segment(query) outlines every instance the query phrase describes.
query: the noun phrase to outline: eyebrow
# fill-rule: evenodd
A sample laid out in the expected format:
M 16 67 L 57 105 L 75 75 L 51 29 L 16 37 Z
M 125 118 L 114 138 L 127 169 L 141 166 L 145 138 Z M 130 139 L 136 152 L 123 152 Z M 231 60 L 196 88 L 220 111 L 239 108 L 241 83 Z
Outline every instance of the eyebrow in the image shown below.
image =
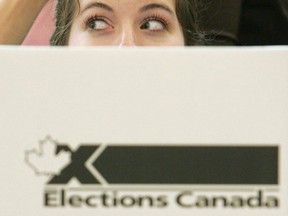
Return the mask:
M 100 8 L 106 10 L 110 12 L 113 12 L 113 9 L 109 6 L 106 4 L 99 2 L 93 2 L 89 4 L 80 12 L 82 13 L 91 8 L 98 7 L 96 8 Z
M 162 9 L 172 14 L 174 14 L 174 12 L 167 6 L 162 4 L 152 3 L 153 4 L 149 4 L 144 6 L 138 11 L 143 12 L 144 12 L 155 9 Z

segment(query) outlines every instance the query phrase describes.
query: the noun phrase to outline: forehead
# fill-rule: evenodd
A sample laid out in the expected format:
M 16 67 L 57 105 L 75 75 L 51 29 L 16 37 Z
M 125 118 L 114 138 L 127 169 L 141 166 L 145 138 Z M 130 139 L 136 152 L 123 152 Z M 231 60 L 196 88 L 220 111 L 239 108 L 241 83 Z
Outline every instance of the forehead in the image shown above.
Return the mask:
M 117 7 L 120 8 L 136 8 L 149 4 L 163 4 L 168 6 L 172 9 L 176 8 L 175 7 L 175 1 L 177 0 L 79 0 L 80 4 L 81 8 L 82 8 L 90 4 L 95 2 L 102 3 L 109 5 L 111 7 L 116 9 Z

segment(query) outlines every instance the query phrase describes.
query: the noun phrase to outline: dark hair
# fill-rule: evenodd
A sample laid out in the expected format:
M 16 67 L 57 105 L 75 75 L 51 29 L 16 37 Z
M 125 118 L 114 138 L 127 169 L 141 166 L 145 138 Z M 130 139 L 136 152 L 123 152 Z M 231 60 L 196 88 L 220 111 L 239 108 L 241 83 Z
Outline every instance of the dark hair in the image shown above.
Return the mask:
M 185 41 L 185 45 L 189 46 L 194 45 L 201 44 L 202 38 L 199 27 L 198 2 L 197 0 L 176 0 L 176 9 L 177 17 L 182 28 L 183 33 Z M 68 44 L 69 37 L 71 28 L 76 11 L 79 10 L 80 6 L 79 0 L 58 0 L 56 8 L 56 28 L 50 40 L 50 44 L 53 46 L 64 46 Z
M 200 1 L 198 0 L 176 0 L 176 11 L 177 17 L 182 28 L 186 46 L 199 45 L 204 43 L 204 37 L 200 29 L 200 5 L 199 7 Z

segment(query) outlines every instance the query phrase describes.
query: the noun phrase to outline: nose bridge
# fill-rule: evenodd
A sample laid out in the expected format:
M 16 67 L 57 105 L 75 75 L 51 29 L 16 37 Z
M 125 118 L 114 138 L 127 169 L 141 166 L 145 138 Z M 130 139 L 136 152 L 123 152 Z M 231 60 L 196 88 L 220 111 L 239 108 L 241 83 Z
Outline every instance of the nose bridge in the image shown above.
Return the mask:
M 130 22 L 126 23 L 122 26 L 120 36 L 120 41 L 119 46 L 136 46 L 136 37 L 135 33 L 133 29 L 133 27 L 130 23 L 129 25 Z

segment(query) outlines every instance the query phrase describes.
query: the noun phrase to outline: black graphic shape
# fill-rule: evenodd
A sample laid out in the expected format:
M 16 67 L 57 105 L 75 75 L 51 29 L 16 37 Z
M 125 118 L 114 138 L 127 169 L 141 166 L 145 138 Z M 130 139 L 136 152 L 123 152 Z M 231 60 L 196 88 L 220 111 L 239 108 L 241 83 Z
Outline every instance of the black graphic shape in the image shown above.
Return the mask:
M 196 146 L 138 146 L 108 146 L 100 156 L 93 164 L 94 166 L 110 184 L 221 184 L 263 184 L 272 185 L 278 183 L 278 146 L 249 147 L 237 146 L 233 147 L 221 146 L 210 147 Z
M 62 144 L 63 145 L 58 145 L 56 149 L 56 155 L 57 155 L 63 151 L 64 152 L 68 152 L 72 154 L 73 152 L 71 149 L 68 145 L 64 145 Z
M 82 145 L 76 151 L 72 153 L 71 162 L 71 163 L 62 170 L 60 174 L 53 177 L 48 183 L 49 184 L 67 184 L 72 178 L 76 178 L 80 183 L 85 184 L 99 184 L 98 180 L 92 175 L 85 165 L 87 161 L 98 148 L 100 146 L 88 146 Z M 63 149 L 69 149 L 69 147 L 65 148 Z

